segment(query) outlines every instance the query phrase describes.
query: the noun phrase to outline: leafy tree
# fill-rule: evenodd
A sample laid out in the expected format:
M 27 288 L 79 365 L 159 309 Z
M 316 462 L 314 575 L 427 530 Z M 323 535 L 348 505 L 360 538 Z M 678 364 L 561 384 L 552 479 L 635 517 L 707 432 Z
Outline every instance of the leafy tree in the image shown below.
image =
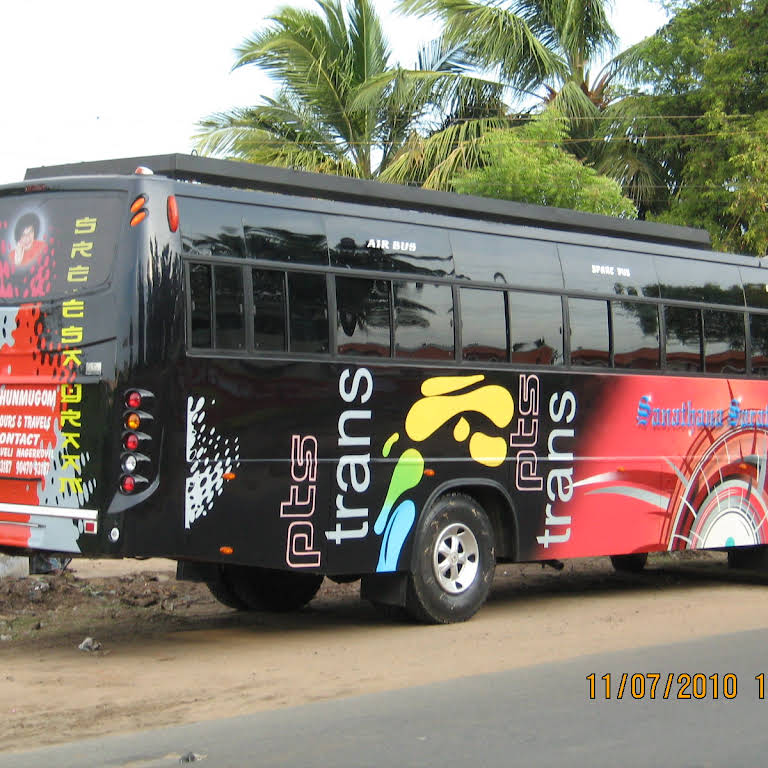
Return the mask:
M 425 138 L 412 139 L 386 171 L 385 178 L 392 181 L 418 181 L 431 188 L 447 188 L 456 172 L 463 168 L 475 167 L 480 161 L 478 142 L 486 131 L 517 125 L 528 118 L 527 114 L 552 107 L 568 119 L 568 149 L 576 155 L 596 162 L 608 144 L 593 141 L 596 131 L 606 123 L 604 115 L 627 92 L 621 82 L 625 59 L 617 56 L 593 77 L 591 65 L 616 44 L 616 37 L 606 17 L 606 0 L 400 0 L 401 10 L 422 15 L 435 15 L 443 21 L 445 44 L 461 54 L 464 65 L 482 70 L 494 77 L 496 86 L 511 95 L 518 105 L 516 110 L 499 110 L 470 119 L 461 116 L 446 123 L 440 130 Z M 614 150 L 603 158 L 603 170 L 620 177 L 637 162 Z M 633 178 L 641 170 L 635 167 Z
M 637 77 L 647 84 L 647 93 L 635 99 L 635 113 L 646 116 L 624 126 L 637 150 L 656 165 L 659 180 L 654 201 L 646 206 L 648 215 L 667 222 L 707 228 L 716 247 L 762 255 L 768 254 L 768 148 L 765 141 L 768 128 L 768 0 L 673 0 L 666 5 L 673 16 L 665 27 L 627 53 Z
M 573 209 L 628 218 L 636 218 L 636 209 L 631 200 L 622 195 L 620 184 L 599 174 L 560 147 L 565 134 L 565 121 L 553 112 L 548 112 L 519 128 L 488 133 L 478 142 L 482 159 L 482 167 L 460 173 L 453 180 L 453 186 L 457 192 Z
M 350 0 L 346 14 L 339 0 L 317 0 L 319 12 L 284 7 L 271 17 L 272 25 L 245 40 L 236 52 L 235 68 L 254 65 L 278 78 L 283 88 L 276 98 L 265 98 L 262 104 L 213 115 L 201 121 L 195 144 L 202 153 L 216 153 L 247 161 L 367 178 L 373 177 L 402 148 L 429 104 L 431 84 L 435 79 L 408 77 L 404 70 L 390 64 L 391 55 L 371 0 Z M 373 83 L 380 83 L 383 74 L 387 82 L 376 89 L 376 99 L 363 104 L 360 94 L 371 91 Z

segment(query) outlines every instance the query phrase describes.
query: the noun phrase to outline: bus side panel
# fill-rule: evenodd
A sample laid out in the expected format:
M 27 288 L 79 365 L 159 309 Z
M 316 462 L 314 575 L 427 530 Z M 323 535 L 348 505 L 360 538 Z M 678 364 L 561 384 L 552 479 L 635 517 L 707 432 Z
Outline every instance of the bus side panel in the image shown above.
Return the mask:
M 566 376 L 550 375 L 542 378 L 541 426 L 537 452 L 542 493 L 531 494 L 522 534 L 522 559 L 545 559 L 666 550 L 718 548 L 768 543 L 766 460 L 768 449 L 768 387 L 759 381 L 648 376 L 606 376 L 585 374 Z

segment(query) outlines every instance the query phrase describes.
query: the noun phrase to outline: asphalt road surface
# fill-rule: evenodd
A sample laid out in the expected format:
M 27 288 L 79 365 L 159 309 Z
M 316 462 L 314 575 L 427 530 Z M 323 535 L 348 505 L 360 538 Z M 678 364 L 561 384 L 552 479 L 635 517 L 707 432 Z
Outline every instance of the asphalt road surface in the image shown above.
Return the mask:
M 108 766 L 147 768 L 193 763 L 214 767 L 386 768 L 476 766 L 559 766 L 595 768 L 602 766 L 730 766 L 763 766 L 768 743 L 768 681 L 758 677 L 768 673 L 768 629 L 711 636 L 703 640 L 594 655 L 586 654 L 571 661 L 457 679 L 431 685 L 323 702 L 241 717 L 90 740 L 23 753 L 0 754 L 0 767 L 17 768 Z M 461 652 L 457 648 L 456 664 L 461 665 Z

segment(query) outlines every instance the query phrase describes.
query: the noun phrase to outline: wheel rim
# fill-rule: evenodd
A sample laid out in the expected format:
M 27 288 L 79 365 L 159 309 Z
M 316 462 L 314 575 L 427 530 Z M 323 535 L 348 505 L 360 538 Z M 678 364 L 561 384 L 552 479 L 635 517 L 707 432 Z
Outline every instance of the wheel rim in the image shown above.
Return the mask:
M 451 524 L 441 531 L 437 539 L 433 554 L 433 571 L 438 583 L 443 590 L 451 594 L 459 594 L 465 591 L 473 584 L 479 569 L 479 548 L 476 538 L 470 529 L 462 524 Z

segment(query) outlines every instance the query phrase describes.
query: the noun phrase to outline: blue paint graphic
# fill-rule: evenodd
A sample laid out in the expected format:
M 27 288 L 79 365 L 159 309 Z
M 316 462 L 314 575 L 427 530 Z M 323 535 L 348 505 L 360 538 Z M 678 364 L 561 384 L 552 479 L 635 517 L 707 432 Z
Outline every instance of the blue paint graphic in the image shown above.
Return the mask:
M 646 395 L 641 397 L 638 403 L 637 412 L 637 422 L 639 426 L 647 426 L 651 413 L 650 396 Z
M 414 502 L 410 500 L 404 500 L 391 513 L 384 533 L 376 572 L 396 572 L 399 557 L 406 539 L 412 528 L 416 517 L 416 510 Z

